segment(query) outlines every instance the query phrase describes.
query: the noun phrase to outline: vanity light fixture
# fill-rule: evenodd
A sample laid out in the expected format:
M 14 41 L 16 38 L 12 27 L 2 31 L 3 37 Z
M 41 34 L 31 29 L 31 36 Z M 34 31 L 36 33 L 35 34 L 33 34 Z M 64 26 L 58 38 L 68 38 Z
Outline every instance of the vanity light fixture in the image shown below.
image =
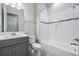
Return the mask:
M 15 5 L 13 4 L 11 4 L 11 7 L 15 7 Z
M 18 9 L 20 10 L 22 5 L 20 4 L 22 3 L 5 3 L 5 4 Z
M 5 3 L 6 5 L 10 5 L 10 3 Z
M 54 6 L 58 6 L 62 3 L 54 3 Z

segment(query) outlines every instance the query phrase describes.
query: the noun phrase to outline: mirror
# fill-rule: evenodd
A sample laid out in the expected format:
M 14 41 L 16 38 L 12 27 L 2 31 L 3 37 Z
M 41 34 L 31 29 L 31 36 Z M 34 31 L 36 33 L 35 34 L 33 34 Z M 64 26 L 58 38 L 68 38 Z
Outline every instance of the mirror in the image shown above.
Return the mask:
M 17 32 L 24 31 L 24 22 L 23 24 L 24 20 L 24 13 L 23 9 L 17 9 L 8 5 L 3 4 L 2 7 L 2 32 Z
M 19 30 L 19 16 L 14 14 L 8 13 L 7 14 L 7 32 L 18 32 Z

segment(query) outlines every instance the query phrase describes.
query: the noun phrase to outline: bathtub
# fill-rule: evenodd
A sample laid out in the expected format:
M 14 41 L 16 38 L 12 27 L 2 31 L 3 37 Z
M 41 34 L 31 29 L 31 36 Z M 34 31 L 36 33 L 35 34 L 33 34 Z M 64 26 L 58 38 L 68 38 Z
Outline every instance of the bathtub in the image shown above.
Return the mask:
M 43 49 L 44 50 L 45 50 L 47 55 L 52 56 L 79 56 L 79 51 L 74 51 L 74 49 L 78 49 L 79 50 L 78 48 L 73 46 L 69 44 L 69 45 L 65 43 L 59 42 L 52 40 L 46 41 L 48 40 L 39 41 L 42 42 L 40 44 L 42 45 Z

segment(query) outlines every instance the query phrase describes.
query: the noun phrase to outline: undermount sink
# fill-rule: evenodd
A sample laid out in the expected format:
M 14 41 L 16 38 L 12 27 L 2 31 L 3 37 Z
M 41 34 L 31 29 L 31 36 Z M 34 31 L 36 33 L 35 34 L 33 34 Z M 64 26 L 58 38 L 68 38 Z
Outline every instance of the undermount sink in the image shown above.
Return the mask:
M 22 32 L 6 32 L 4 33 L 0 33 L 0 40 L 3 40 L 8 39 L 21 37 L 25 36 L 29 36 L 27 35 Z
M 1 39 L 5 38 L 5 36 L 0 36 Z
M 1 36 L 0 34 L 0 41 L 2 40 L 6 40 L 4 39 L 8 37 L 4 36 Z

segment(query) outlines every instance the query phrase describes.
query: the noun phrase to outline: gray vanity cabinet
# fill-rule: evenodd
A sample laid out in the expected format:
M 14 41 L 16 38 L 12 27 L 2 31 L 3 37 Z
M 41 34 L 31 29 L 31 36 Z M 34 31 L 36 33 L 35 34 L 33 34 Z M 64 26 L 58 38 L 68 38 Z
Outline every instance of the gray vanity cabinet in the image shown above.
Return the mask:
M 13 55 L 13 51 L 12 47 L 8 47 L 0 49 L 0 56 L 12 56 Z
M 28 48 L 27 45 L 29 45 L 25 42 L 20 44 L 14 45 L 13 50 L 13 56 L 24 56 L 28 55 L 28 50 L 27 52 Z
M 29 37 L 20 37 L 22 38 L 17 38 L 11 39 L 0 41 L 0 56 L 28 56 L 28 55 L 29 51 L 28 53 L 29 49 L 28 51 L 29 43 Z

